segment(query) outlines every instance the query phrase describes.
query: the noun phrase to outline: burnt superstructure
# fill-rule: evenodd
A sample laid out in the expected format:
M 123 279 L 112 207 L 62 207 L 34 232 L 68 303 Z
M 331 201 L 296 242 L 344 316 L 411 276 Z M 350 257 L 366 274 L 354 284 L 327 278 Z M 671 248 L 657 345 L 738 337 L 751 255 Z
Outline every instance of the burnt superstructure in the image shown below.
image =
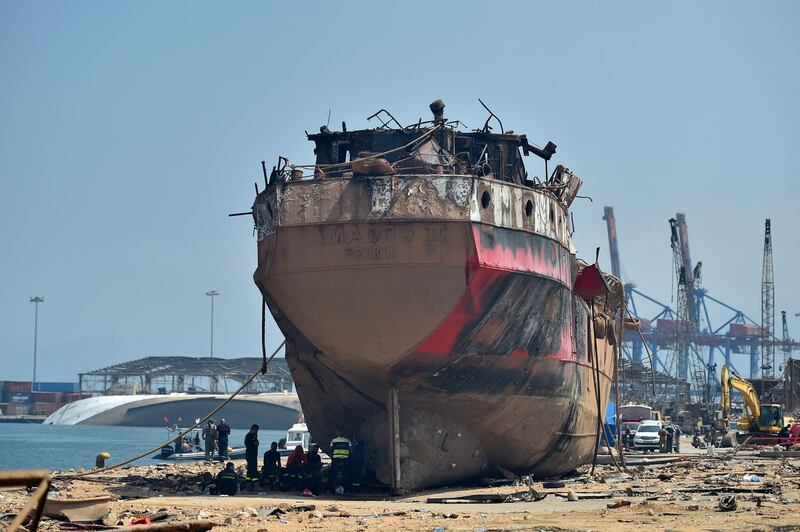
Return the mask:
M 412 489 L 475 477 L 499 469 L 548 475 L 566 472 L 590 459 L 595 446 L 599 412 L 605 411 L 616 354 L 617 314 L 623 296 L 620 281 L 577 259 L 571 238 L 569 208 L 582 182 L 562 165 L 541 180 L 527 175 L 523 157 L 532 154 L 548 161 L 556 151 L 552 142 L 541 148 L 531 145 L 525 136 L 488 128 L 465 133 L 443 117 L 443 103 L 432 103 L 433 120 L 402 127 L 392 116 L 377 129 L 333 132 L 324 127 L 308 138 L 315 143 L 316 163 L 292 166 L 282 158 L 252 206 L 258 237 L 258 265 L 254 278 L 287 341 L 287 359 L 312 437 L 325 444 L 338 432 L 363 442 L 365 466 L 381 481 L 398 489 Z

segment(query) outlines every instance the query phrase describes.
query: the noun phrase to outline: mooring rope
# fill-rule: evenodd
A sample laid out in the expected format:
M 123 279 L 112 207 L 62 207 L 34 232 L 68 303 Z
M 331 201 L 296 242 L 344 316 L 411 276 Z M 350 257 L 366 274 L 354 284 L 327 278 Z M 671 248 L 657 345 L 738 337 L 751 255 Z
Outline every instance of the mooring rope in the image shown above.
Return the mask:
M 122 467 L 140 459 L 144 458 L 177 441 L 209 419 L 223 408 L 241 392 L 261 373 L 265 371 L 267 366 L 286 343 L 285 338 L 273 352 L 271 356 L 265 360 L 261 368 L 257 369 L 241 386 L 222 403 L 215 408 L 191 427 L 183 431 L 173 438 L 142 453 L 136 456 L 119 463 L 103 468 L 98 468 L 78 473 L 63 473 L 53 476 L 53 479 L 71 479 L 89 476 Z M 265 348 L 262 352 L 263 356 L 266 357 Z

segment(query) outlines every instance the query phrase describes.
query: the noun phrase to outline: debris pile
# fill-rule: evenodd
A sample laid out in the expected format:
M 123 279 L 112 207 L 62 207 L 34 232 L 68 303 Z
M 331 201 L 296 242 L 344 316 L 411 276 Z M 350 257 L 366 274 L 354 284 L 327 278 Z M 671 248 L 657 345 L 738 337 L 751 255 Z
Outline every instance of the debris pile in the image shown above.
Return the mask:
M 540 481 L 528 478 L 515 482 L 487 482 L 488 487 L 452 488 L 391 498 L 387 492 L 361 493 L 344 497 L 325 494 L 310 499 L 294 492 L 248 493 L 230 497 L 202 495 L 202 473 L 216 473 L 219 467 L 201 463 L 158 465 L 100 472 L 95 476 L 78 479 L 54 479 L 49 499 L 62 502 L 96 500 L 106 504 L 92 522 L 70 522 L 68 517 L 44 513 L 38 530 L 129 530 L 207 530 L 284 530 L 322 529 L 435 530 L 526 529 L 534 520 L 537 526 L 576 529 L 618 529 L 623 522 L 647 528 L 756 528 L 767 530 L 800 525 L 800 458 L 763 456 L 759 451 L 730 451 L 709 456 L 681 456 L 678 461 L 643 463 L 621 471 L 609 466 L 598 466 L 592 476 L 586 466 L 570 477 Z M 0 493 L 0 526 L 6 526 L 30 497 L 24 489 L 8 489 Z

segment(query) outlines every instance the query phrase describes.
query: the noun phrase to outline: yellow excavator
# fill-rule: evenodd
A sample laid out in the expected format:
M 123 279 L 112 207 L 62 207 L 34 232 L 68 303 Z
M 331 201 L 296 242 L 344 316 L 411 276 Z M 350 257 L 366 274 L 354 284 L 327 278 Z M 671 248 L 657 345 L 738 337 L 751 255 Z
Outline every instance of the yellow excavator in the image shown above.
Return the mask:
M 738 375 L 729 371 L 727 367 L 723 365 L 721 375 L 721 405 L 723 428 L 727 430 L 730 415 L 731 403 L 731 389 L 739 390 L 743 397 L 748 410 L 737 423 L 737 429 L 751 433 L 770 435 L 777 435 L 785 425 L 794 423 L 794 418 L 784 415 L 783 405 L 777 404 L 761 404 L 755 389 L 751 383 Z

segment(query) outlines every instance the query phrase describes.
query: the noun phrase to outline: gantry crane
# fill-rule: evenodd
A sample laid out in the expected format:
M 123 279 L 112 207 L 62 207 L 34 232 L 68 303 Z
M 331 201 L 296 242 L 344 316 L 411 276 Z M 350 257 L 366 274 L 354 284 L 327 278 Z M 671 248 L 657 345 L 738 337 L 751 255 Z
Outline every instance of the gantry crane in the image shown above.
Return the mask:
M 693 288 L 690 295 L 687 290 L 683 321 L 691 321 L 690 315 L 695 317 L 694 326 L 689 329 L 684 322 L 682 330 L 691 333 L 686 336 L 686 374 L 694 381 L 693 391 L 703 403 L 713 401 L 717 392 L 718 356 L 722 355 L 721 364 L 737 372 L 732 354 L 749 354 L 749 368 L 743 368 L 752 380 L 758 378 L 761 363 L 759 349 L 764 343 L 756 322 L 742 311 L 727 303 L 716 298 L 700 285 L 700 262 L 692 269 L 688 245 L 688 229 L 685 216 L 679 212 L 675 217 L 674 248 L 681 253 L 676 265 L 676 276 L 680 281 L 680 270 L 684 272 L 684 284 L 686 284 L 688 270 Z M 641 319 L 641 335 L 632 331 L 625 331 L 623 351 L 633 367 L 641 368 L 645 344 L 649 347 L 648 354 L 652 354 L 652 369 L 658 371 L 654 380 L 661 391 L 654 393 L 656 397 L 670 397 L 685 386 L 677 377 L 676 329 L 679 323 L 677 312 L 667 304 L 639 290 L 631 280 L 625 278 L 626 307 L 632 315 Z M 603 218 L 607 224 L 612 272 L 621 273 L 621 257 L 614 208 L 606 206 Z M 622 389 L 640 401 L 645 400 L 650 376 L 646 372 L 635 382 L 626 382 Z M 772 345 L 790 351 L 800 349 L 800 344 L 787 337 L 781 340 L 772 337 Z M 699 384 L 702 369 L 706 375 L 705 386 Z M 734 325 L 747 325 L 749 329 L 734 329 Z
M 673 254 L 674 272 L 676 277 L 677 295 L 677 319 L 675 325 L 675 344 L 677 377 L 689 381 L 690 345 L 696 329 L 694 301 L 694 272 L 691 266 L 688 249 L 688 234 L 685 223 L 685 217 L 681 214 L 669 220 L 671 232 L 670 241 Z M 705 381 L 705 372 L 701 370 L 703 375 L 699 381 L 701 387 Z M 693 368 L 692 374 L 693 380 L 697 381 L 697 376 Z
M 769 218 L 765 222 L 765 231 L 763 255 L 761 291 L 762 299 L 762 359 L 761 370 L 763 379 L 775 379 L 774 314 L 774 282 L 773 267 L 771 222 Z
M 783 354 L 783 361 L 782 366 L 784 369 L 788 367 L 788 362 L 791 356 L 791 346 L 792 342 L 789 335 L 786 312 L 785 310 L 781 311 L 782 323 L 782 338 L 783 344 L 782 348 Z

